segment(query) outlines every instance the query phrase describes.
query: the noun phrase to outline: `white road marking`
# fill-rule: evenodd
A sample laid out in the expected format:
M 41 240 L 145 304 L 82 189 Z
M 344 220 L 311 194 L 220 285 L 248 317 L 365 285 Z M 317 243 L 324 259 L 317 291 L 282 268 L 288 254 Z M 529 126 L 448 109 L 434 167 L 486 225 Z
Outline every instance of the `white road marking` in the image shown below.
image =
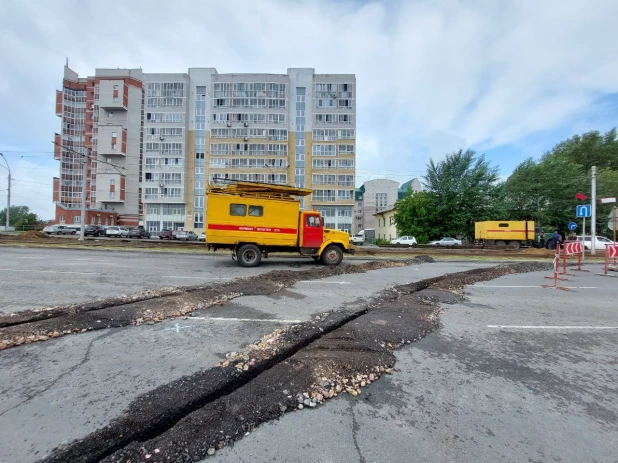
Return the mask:
M 14 269 L 0 268 L 0 271 L 22 272 L 41 273 L 46 273 L 65 274 L 69 274 L 92 275 L 96 275 L 100 273 L 96 272 L 77 272 L 67 271 L 45 270 L 32 270 Z
M 258 322 L 281 323 L 300 323 L 304 320 L 297 320 L 275 319 L 260 319 L 238 318 L 211 317 L 190 317 L 186 320 L 197 320 L 220 321 L 224 321 L 247 322 Z
M 488 328 L 511 329 L 544 329 L 567 330 L 605 330 L 618 329 L 618 326 L 553 326 L 531 325 L 487 325 Z
M 350 284 L 350 282 L 344 281 L 339 282 L 333 281 L 329 281 L 311 280 L 300 280 L 302 281 L 298 281 L 298 283 L 310 283 L 329 284 L 337 284 L 339 285 Z
M 498 288 L 542 288 L 542 286 L 540 285 L 480 285 L 476 284 L 471 287 L 477 287 Z M 598 287 L 575 287 L 565 286 L 566 288 L 573 289 L 598 289 Z
M 220 277 L 202 277 L 182 276 L 166 275 L 161 277 L 162 278 L 169 278 L 188 279 L 192 279 L 211 280 L 232 280 L 232 278 Z

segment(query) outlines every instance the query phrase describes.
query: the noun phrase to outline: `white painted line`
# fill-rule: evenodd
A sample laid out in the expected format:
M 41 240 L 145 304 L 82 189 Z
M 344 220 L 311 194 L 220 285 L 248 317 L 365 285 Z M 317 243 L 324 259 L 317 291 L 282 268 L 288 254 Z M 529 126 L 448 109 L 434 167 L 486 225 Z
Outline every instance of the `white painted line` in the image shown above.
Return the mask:
M 311 280 L 300 280 L 302 281 L 298 281 L 298 283 L 310 283 L 329 284 L 339 284 L 337 285 L 352 284 L 349 282 L 343 281 L 339 282 L 333 281 L 329 281 Z
M 544 329 L 567 330 L 607 330 L 618 329 L 618 326 L 552 326 L 518 325 L 487 325 L 488 328 L 509 329 Z
M 477 287 L 498 288 L 542 288 L 542 286 L 540 285 L 480 285 L 476 284 L 471 287 Z M 565 286 L 566 288 L 573 289 L 598 289 L 598 287 L 575 287 Z
M 41 273 L 46 273 L 65 274 L 69 274 L 92 275 L 96 275 L 100 273 L 96 272 L 77 272 L 67 271 L 45 270 L 28 270 L 14 269 L 0 268 L 0 271 L 22 272 Z
M 300 323 L 304 320 L 296 320 L 274 319 L 260 319 L 238 318 L 211 317 L 190 317 L 186 320 L 196 320 L 219 321 L 223 321 L 246 322 L 257 322 L 280 323 Z
M 180 276 L 167 275 L 160 277 L 163 278 L 169 278 L 188 279 L 192 279 L 211 280 L 232 280 L 232 278 L 218 277 L 200 277 L 184 276 Z
M 180 326 L 179 323 L 175 323 L 174 327 L 161 330 L 162 331 L 168 331 L 173 330 L 179 333 L 181 329 L 188 328 L 192 327 L 188 325 L 186 326 Z

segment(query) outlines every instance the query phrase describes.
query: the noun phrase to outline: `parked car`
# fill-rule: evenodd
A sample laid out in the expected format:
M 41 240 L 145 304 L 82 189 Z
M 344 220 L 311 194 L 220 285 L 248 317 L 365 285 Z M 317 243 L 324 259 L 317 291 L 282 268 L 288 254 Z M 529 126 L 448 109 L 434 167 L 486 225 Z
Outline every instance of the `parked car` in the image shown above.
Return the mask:
M 611 240 L 603 236 L 595 235 L 595 249 L 604 251 L 606 245 L 617 244 Z M 588 235 L 583 238 L 584 246 L 585 250 L 591 250 L 592 246 L 592 239 L 590 235 Z M 582 235 L 576 237 L 578 241 L 582 241 Z
M 168 239 L 168 240 L 172 239 L 176 239 L 176 236 L 177 232 L 173 230 L 167 229 L 163 230 L 161 230 L 158 234 L 159 238 L 162 239 Z
M 142 228 L 134 228 L 129 231 L 129 238 L 135 238 L 139 239 L 146 238 L 150 238 L 151 236 L 150 232 L 149 231 Z
M 199 235 L 198 240 L 198 241 L 205 242 L 206 240 L 206 236 L 205 232 L 203 232 Z
M 433 241 L 427 244 L 437 246 L 447 246 L 462 245 L 462 241 L 449 237 L 444 237 L 440 240 Z
M 126 235 L 121 228 L 122 227 L 114 226 L 110 226 L 106 228 L 106 236 L 111 237 L 120 238 Z
M 75 229 L 67 227 L 68 226 L 58 225 L 52 225 L 44 228 L 43 231 L 44 232 L 49 235 L 56 234 L 56 235 L 69 234 L 76 234 L 77 231 Z
M 404 245 L 412 246 L 417 246 L 417 242 L 414 236 L 404 236 L 402 237 L 396 238 L 390 241 L 391 244 Z
M 364 234 L 355 234 L 350 237 L 350 243 L 356 245 L 363 245 L 365 241 L 365 237 Z
M 197 235 L 192 231 L 177 231 L 174 238 L 178 240 L 188 241 L 197 240 Z
M 96 225 L 88 225 L 85 227 L 84 234 L 86 236 L 93 236 L 97 237 L 101 236 L 105 236 L 105 230 L 103 227 Z

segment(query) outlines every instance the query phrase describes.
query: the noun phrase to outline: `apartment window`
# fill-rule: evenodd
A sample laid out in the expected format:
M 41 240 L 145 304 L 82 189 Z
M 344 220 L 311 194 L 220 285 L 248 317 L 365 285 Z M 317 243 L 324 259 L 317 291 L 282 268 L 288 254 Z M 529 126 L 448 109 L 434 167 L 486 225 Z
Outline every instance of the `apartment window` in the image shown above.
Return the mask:
M 351 129 L 341 129 L 343 130 L 339 130 L 338 137 L 340 139 L 354 139 L 355 137 L 355 130 Z
M 194 199 L 194 207 L 197 208 L 203 208 L 204 206 L 204 197 L 202 196 L 196 196 Z
M 340 124 L 353 124 L 354 122 L 354 115 L 352 114 L 339 114 L 338 116 L 338 120 Z
M 340 186 L 354 186 L 354 176 L 352 175 L 339 175 L 338 177 L 337 184 Z
M 351 169 L 354 168 L 354 160 L 341 160 L 340 158 L 339 163 L 339 168 L 347 169 Z
M 81 217 L 79 216 L 74 216 L 74 223 L 81 223 Z
M 355 149 L 354 145 L 350 144 L 346 144 L 344 145 L 338 145 L 339 154 L 354 154 Z
M 229 154 L 230 150 L 230 144 L 223 144 L 217 143 L 219 144 L 212 144 L 210 145 L 211 155 L 225 155 Z
M 295 174 L 297 177 L 300 176 L 304 176 L 305 172 L 305 169 L 303 168 L 296 168 L 295 170 Z
M 196 152 L 196 160 L 204 160 L 204 154 L 206 153 L 200 152 Z
M 109 182 L 110 186 L 117 184 L 115 183 L 115 179 L 109 179 Z
M 313 141 L 336 141 L 337 137 L 337 131 L 330 129 L 313 129 Z
M 268 139 L 271 140 L 288 140 L 288 131 L 285 129 L 268 129 Z
M 268 117 L 268 123 L 279 124 L 285 124 L 286 120 L 285 114 L 269 114 Z
M 312 199 L 316 201 L 336 201 L 337 196 L 336 195 L 336 190 L 322 190 L 318 189 L 320 190 L 313 190 L 312 193 Z
M 61 223 L 64 223 L 65 222 L 65 218 L 62 214 L 59 218 Z
M 337 115 L 335 114 L 316 114 L 315 116 L 315 120 L 316 124 L 332 124 L 337 122 Z
M 204 166 L 196 166 L 195 169 L 195 173 L 196 175 L 201 174 L 203 175 L 204 173 Z
M 111 118 L 115 115 L 114 114 L 112 111 L 108 111 L 107 113 L 107 117 L 110 118 Z
M 110 191 L 109 194 L 109 198 L 115 198 L 115 193 L 114 191 Z
M 314 159 L 312 163 L 313 168 L 316 169 L 334 169 L 337 167 L 336 160 L 330 160 Z
M 117 136 L 117 132 L 112 132 L 111 136 L 113 137 L 111 138 L 116 138 Z
M 270 155 L 274 155 L 287 156 L 288 152 L 288 148 L 287 144 L 269 144 L 268 147 L 268 154 Z
M 343 200 L 349 200 L 353 199 L 353 190 L 338 190 L 338 199 Z
M 305 154 L 301 153 L 297 153 L 296 152 L 295 159 L 297 162 L 301 162 L 305 160 Z
M 337 176 L 335 175 L 325 175 L 321 174 L 323 175 L 313 175 L 312 178 L 312 183 L 315 184 L 319 184 L 323 185 L 332 184 L 332 185 L 336 184 L 336 180 Z
M 300 138 L 296 138 L 296 145 L 297 147 L 301 147 L 305 146 L 305 141 L 304 137 Z
M 312 152 L 313 156 L 336 156 L 336 145 L 317 144 L 313 144 Z

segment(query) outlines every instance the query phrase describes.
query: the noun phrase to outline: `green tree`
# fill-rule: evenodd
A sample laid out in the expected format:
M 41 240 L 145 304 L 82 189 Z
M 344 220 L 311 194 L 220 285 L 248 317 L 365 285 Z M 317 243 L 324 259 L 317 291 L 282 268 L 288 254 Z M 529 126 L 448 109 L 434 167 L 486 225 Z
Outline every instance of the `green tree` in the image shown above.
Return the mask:
M 431 192 L 422 191 L 414 193 L 411 189 L 408 195 L 396 203 L 396 211 L 394 217 L 397 228 L 401 235 L 410 235 L 414 236 L 419 244 L 427 243 L 431 238 L 441 233 L 440 225 L 441 221 L 439 216 L 436 212 L 435 201 L 435 195 Z
M 10 226 L 17 229 L 24 228 L 32 228 L 40 226 L 41 220 L 36 213 L 30 212 L 29 206 L 11 206 L 10 211 Z M 0 225 L 6 225 L 6 207 L 0 213 Z
M 460 151 L 447 155 L 444 160 L 437 163 L 431 160 L 427 168 L 427 173 L 424 179 L 426 188 L 433 196 L 434 211 L 440 219 L 439 233 L 434 236 L 447 235 L 471 239 L 474 235 L 474 222 L 495 218 L 502 208 L 503 204 L 502 200 L 503 190 L 500 185 L 498 169 L 490 164 L 484 157 L 471 150 Z
M 580 135 L 576 135 L 554 146 L 551 151 L 544 155 L 543 159 L 550 157 L 556 157 L 565 159 L 574 164 L 580 165 L 585 173 L 589 172 L 592 166 L 596 166 L 600 169 L 618 170 L 618 140 L 616 128 L 614 128 L 602 135 L 599 131 L 591 131 Z

